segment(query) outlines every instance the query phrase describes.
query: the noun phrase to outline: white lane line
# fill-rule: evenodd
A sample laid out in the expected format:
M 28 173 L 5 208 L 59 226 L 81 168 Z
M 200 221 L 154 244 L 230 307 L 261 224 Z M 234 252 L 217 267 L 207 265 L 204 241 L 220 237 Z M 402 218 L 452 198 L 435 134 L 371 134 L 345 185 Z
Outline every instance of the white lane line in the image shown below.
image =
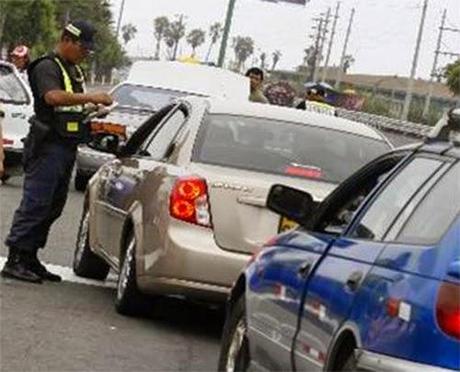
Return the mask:
M 49 271 L 53 273 L 61 276 L 63 281 L 93 286 L 109 288 L 116 288 L 116 282 L 117 278 L 115 274 L 110 273 L 106 281 L 100 281 L 82 278 L 79 277 L 74 274 L 72 268 L 53 264 L 43 263 Z M 0 256 L 0 267 L 2 267 L 6 261 L 5 257 Z

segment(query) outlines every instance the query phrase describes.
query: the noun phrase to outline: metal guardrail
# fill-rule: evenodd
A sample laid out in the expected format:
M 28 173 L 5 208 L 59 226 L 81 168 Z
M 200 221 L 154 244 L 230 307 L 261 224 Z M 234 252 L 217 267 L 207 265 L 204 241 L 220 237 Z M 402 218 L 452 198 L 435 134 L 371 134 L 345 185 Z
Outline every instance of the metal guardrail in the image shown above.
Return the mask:
M 339 108 L 336 110 L 337 116 L 347 119 L 363 123 L 379 130 L 396 132 L 405 135 L 420 138 L 424 138 L 432 131 L 432 127 L 424 125 L 387 117 L 362 112 L 346 110 Z

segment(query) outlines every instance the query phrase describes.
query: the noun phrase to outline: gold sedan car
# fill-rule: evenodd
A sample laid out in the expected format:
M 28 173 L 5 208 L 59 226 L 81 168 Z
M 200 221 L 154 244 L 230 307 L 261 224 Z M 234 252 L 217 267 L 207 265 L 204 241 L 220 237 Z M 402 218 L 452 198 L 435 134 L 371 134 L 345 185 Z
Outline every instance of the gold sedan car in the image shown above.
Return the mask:
M 73 267 L 76 274 L 83 277 L 104 280 L 111 268 L 118 272 L 116 307 L 120 313 L 133 314 L 141 311 L 149 295 L 178 295 L 214 301 L 224 301 L 233 282 L 254 251 L 272 236 L 294 226 L 265 208 L 267 194 L 273 184 L 283 183 L 307 191 L 319 202 L 333 190 L 339 182 L 372 159 L 389 150 L 391 146 L 381 134 L 362 124 L 326 115 L 280 107 L 244 102 L 233 102 L 206 98 L 188 97 L 159 111 L 142 125 L 119 152 L 116 159 L 102 166 L 90 181 L 86 193 L 83 213 L 76 245 Z

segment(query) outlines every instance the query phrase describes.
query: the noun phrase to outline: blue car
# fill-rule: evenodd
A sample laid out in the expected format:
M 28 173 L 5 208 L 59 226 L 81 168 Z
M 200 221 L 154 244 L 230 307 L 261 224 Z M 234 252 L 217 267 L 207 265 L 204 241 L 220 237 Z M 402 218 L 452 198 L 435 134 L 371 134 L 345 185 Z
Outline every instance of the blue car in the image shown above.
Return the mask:
M 298 223 L 299 227 L 273 238 L 252 260 L 236 282 L 230 295 L 218 369 L 224 371 L 264 370 L 323 371 L 431 371 L 460 370 L 460 110 L 454 110 L 435 127 L 432 137 L 423 144 L 393 151 L 368 164 L 343 183 L 322 204 L 316 205 L 309 194 L 281 185 L 274 185 L 266 205 L 273 211 Z

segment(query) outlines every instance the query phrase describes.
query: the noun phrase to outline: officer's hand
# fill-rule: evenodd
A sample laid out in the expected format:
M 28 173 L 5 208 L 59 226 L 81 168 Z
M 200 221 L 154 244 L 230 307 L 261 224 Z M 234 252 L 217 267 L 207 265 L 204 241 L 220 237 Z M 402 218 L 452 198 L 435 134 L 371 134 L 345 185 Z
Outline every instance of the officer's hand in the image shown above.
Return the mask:
M 101 104 L 106 106 L 110 106 L 113 102 L 113 100 L 111 96 L 109 94 L 101 92 L 96 92 L 98 93 L 92 93 L 91 96 L 91 103 L 95 104 L 96 105 Z

